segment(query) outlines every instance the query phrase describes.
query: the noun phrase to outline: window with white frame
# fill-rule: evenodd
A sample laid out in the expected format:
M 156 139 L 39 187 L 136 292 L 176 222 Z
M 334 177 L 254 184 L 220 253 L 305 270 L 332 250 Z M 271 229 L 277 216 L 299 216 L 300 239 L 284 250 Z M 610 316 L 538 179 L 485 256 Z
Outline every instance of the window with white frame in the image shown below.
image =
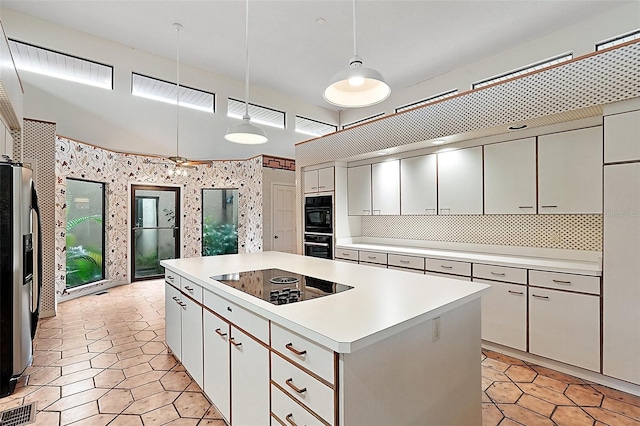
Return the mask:
M 600 43 L 596 44 L 596 51 L 598 51 L 611 47 L 630 41 L 640 39 L 640 29 L 639 29 L 632 32 L 621 35 L 604 41 Z
M 255 123 L 283 129 L 285 128 L 285 120 L 286 116 L 285 112 L 271 108 L 250 103 L 248 105 L 248 111 L 252 122 Z M 228 98 L 228 104 L 227 117 L 242 119 L 245 113 L 245 103 L 244 101 L 232 98 Z
M 535 63 L 519 69 L 484 80 L 472 84 L 472 89 L 476 89 L 507 80 L 525 75 L 537 71 L 554 66 L 572 59 L 573 57 L 572 53 L 568 53 L 547 59 L 543 61 Z
M 379 113 L 372 116 L 368 117 L 349 123 L 342 125 L 342 129 L 346 129 L 351 127 L 369 122 L 377 119 L 385 115 L 385 113 Z
M 132 87 L 131 91 L 132 95 L 175 105 L 178 99 L 177 84 L 136 73 L 132 73 Z M 215 113 L 215 94 L 201 90 L 180 85 L 179 100 L 179 105 L 185 107 L 211 113 Z
M 451 97 L 457 94 L 459 90 L 455 89 L 454 90 L 448 91 L 425 99 L 408 104 L 399 107 L 395 109 L 396 113 L 423 106 L 433 102 Z
M 313 136 L 323 136 L 337 131 L 337 126 L 311 119 L 296 115 L 295 120 L 295 132 L 301 133 Z

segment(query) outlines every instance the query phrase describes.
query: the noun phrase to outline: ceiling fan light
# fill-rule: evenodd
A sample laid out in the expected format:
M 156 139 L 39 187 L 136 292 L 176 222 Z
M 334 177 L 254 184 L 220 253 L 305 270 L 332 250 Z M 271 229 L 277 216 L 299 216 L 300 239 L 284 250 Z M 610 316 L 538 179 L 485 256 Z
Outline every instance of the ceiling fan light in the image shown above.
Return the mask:
M 225 135 L 225 139 L 233 143 L 246 144 L 260 144 L 268 142 L 268 139 L 264 130 L 252 124 L 251 124 L 249 115 L 244 115 L 242 123 L 230 127 Z
M 391 92 L 391 88 L 386 83 L 381 73 L 373 69 L 363 67 L 360 58 L 355 57 L 350 60 L 350 68 L 339 72 L 333 76 L 328 87 L 325 90 L 323 95 L 326 101 L 337 106 L 350 108 L 371 106 L 381 102 L 388 98 Z

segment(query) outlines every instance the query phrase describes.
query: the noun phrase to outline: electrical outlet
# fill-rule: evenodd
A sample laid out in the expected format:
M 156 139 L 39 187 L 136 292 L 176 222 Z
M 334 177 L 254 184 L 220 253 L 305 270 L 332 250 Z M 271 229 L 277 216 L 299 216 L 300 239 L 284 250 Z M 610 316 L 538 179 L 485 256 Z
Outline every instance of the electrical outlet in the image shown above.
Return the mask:
M 440 317 L 437 317 L 432 320 L 432 342 L 435 342 L 439 340 L 441 335 L 441 321 Z

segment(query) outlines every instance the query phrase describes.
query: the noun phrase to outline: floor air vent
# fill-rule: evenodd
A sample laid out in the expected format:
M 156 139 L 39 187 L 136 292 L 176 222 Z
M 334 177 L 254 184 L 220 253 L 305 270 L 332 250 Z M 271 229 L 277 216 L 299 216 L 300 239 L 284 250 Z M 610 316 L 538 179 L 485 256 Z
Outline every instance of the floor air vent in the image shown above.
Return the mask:
M 0 426 L 15 426 L 26 425 L 34 422 L 35 420 L 36 411 L 35 402 L 27 405 L 21 406 L 4 411 L 0 413 Z

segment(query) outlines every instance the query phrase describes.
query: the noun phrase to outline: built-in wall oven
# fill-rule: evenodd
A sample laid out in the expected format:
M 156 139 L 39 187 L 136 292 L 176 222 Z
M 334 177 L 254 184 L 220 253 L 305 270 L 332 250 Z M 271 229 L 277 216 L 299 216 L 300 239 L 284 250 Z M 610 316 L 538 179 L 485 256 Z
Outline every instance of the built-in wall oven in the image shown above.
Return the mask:
M 333 259 L 333 200 L 331 195 L 313 195 L 305 197 L 304 212 L 304 254 L 307 256 L 318 257 L 328 259 Z

